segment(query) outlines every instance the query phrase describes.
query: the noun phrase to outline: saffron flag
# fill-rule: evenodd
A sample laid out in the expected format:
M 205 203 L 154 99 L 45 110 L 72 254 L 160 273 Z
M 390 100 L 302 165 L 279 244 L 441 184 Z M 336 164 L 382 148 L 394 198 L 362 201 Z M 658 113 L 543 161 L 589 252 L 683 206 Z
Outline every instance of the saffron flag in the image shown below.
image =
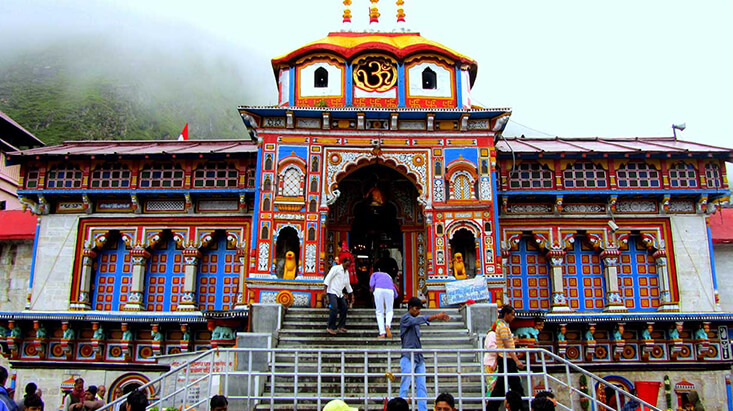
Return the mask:
M 183 130 L 182 131 L 178 138 L 178 141 L 187 141 L 188 139 L 188 123 L 186 123 Z

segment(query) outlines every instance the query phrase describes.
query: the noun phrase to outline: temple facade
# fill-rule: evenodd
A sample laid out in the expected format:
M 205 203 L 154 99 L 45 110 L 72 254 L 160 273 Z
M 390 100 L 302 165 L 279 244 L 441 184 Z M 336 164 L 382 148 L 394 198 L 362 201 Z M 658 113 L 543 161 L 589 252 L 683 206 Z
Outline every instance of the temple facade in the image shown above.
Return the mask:
M 21 165 L 19 200 L 39 218 L 25 309 L 0 312 L 3 352 L 22 384 L 31 377 L 50 387 L 78 374 L 109 389 L 143 383 L 163 370 L 154 357 L 234 344 L 234 332 L 247 330 L 247 307 L 253 303 L 279 303 L 289 306 L 321 307 L 322 277 L 346 249 L 355 257 L 357 306 L 369 306 L 368 277 L 379 260 L 392 263 L 402 302 L 415 295 L 432 307 L 447 307 L 446 283 L 480 277 L 486 282 L 491 302 L 517 307 L 521 344 L 544 347 L 596 372 L 615 375 L 610 381 L 631 389 L 638 378 L 661 382 L 668 373 L 681 396 L 693 386 L 724 404 L 733 359 L 728 334 L 733 315 L 719 305 L 733 290 L 719 288 L 714 265 L 708 218 L 730 195 L 725 169 L 733 150 L 667 138 L 531 138 L 502 136 L 512 109 L 474 107 L 469 93 L 477 75 L 477 61 L 413 32 L 335 32 L 271 61 L 280 101 L 277 106 L 239 106 L 248 134 L 239 141 L 110 141 L 76 142 L 9 153 L 9 162 Z M 639 374 L 641 367 L 664 369 L 658 376 Z M 717 383 L 702 387 L 703 376 L 701 369 Z M 39 379 L 37 368 L 49 371 Z

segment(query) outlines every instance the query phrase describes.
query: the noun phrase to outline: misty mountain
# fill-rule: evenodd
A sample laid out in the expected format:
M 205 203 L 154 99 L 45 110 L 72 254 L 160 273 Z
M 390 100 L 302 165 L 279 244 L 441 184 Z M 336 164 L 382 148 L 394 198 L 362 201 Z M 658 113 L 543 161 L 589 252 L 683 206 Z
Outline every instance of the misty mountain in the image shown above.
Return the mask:
M 246 138 L 247 134 L 236 109 L 237 105 L 249 103 L 241 65 L 222 54 L 214 54 L 202 45 L 189 45 L 165 48 L 142 42 L 122 43 L 109 38 L 96 39 L 67 37 L 61 40 L 52 40 L 31 47 L 1 50 L 0 69 L 0 109 L 47 144 L 56 144 L 66 140 L 135 139 L 176 139 L 185 124 L 189 123 L 190 139 Z

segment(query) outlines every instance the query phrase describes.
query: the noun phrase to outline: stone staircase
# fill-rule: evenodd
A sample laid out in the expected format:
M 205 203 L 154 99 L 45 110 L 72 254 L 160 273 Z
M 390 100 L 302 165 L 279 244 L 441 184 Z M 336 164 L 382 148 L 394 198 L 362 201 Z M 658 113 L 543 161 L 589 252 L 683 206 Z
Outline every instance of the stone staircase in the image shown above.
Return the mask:
M 326 332 L 327 309 L 289 308 L 286 313 L 283 324 L 276 337 L 278 349 L 298 349 L 297 353 L 277 353 L 274 362 L 275 372 L 285 374 L 265 382 L 265 393 L 274 393 L 275 403 L 260 404 L 257 409 L 290 410 L 294 409 L 317 410 L 316 401 L 298 400 L 296 407 L 292 398 L 296 388 L 299 397 L 318 397 L 317 383 L 320 373 L 322 406 L 330 399 L 341 398 L 361 410 L 369 409 L 382 410 L 383 399 L 398 396 L 400 377 L 391 377 L 400 373 L 400 355 L 399 318 L 407 309 L 396 309 L 391 328 L 393 335 L 392 339 L 377 339 L 378 331 L 374 309 L 353 309 L 349 311 L 346 327 L 349 333 L 332 336 Z M 470 334 L 458 309 L 439 310 L 423 309 L 420 315 L 431 315 L 443 310 L 452 318 L 446 322 L 437 321 L 428 326 L 421 326 L 421 339 L 424 349 L 438 348 L 444 352 L 426 354 L 426 373 L 431 374 L 436 371 L 436 357 L 440 392 L 458 393 L 459 372 L 480 372 L 480 358 L 474 353 L 460 354 L 460 370 L 458 354 L 455 350 L 477 348 L 477 336 Z M 480 377 L 464 377 L 460 378 L 461 392 L 479 396 L 481 389 Z M 434 377 L 427 376 L 428 397 L 434 398 L 436 394 Z M 318 349 L 338 349 L 344 352 L 322 352 L 320 367 L 318 363 Z M 367 377 L 365 389 L 364 369 L 379 375 Z M 368 353 L 365 361 L 364 348 L 378 351 Z M 365 402 L 365 391 L 370 398 Z M 481 409 L 480 404 L 475 404 L 475 409 Z M 298 372 L 296 377 L 296 355 Z M 389 348 L 394 350 L 388 355 Z

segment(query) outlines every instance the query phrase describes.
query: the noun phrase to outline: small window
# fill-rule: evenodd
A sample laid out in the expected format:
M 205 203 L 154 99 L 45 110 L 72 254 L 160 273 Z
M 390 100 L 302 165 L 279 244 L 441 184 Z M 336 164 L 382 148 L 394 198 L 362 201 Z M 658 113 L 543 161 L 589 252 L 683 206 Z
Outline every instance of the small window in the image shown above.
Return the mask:
M 315 200 L 311 200 L 309 203 L 309 212 L 316 212 L 317 210 L 317 204 Z
M 436 74 L 431 68 L 426 68 L 422 73 L 422 81 L 423 89 L 437 89 L 437 79 Z
M 327 70 L 322 67 L 315 70 L 314 77 L 314 88 L 324 88 L 328 87 L 328 74 Z
M 46 186 L 50 189 L 56 189 L 81 188 L 82 180 L 82 172 L 80 168 L 71 164 L 65 164 L 52 169 L 49 171 Z

